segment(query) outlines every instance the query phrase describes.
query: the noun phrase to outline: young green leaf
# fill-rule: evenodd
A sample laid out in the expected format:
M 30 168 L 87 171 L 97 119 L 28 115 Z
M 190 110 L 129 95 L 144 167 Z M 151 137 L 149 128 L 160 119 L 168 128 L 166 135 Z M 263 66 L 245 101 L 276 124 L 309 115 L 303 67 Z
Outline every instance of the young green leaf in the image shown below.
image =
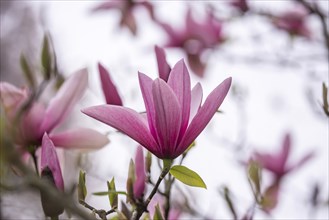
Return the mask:
M 261 169 L 260 165 L 256 162 L 255 161 L 251 161 L 249 164 L 248 169 L 248 178 L 250 182 L 251 186 L 256 198 L 258 199 L 260 194 L 261 194 L 260 190 L 261 186 Z
M 164 219 L 161 212 L 159 205 L 158 203 L 155 207 L 155 210 L 153 218 L 155 220 L 163 220 Z
M 152 154 L 148 151 L 146 156 L 145 159 L 145 166 L 148 173 L 152 172 L 151 171 L 152 159 Z
M 78 199 L 84 201 L 87 194 L 87 191 L 85 183 L 86 183 L 85 180 L 85 172 L 84 172 L 80 170 L 79 176 L 78 191 Z
M 133 185 L 135 181 L 135 166 L 133 161 L 131 158 L 128 171 L 128 178 L 126 182 L 126 186 L 127 194 L 126 202 L 133 203 L 134 201 Z
M 96 196 L 108 196 L 112 194 L 114 194 L 119 195 L 117 194 L 123 195 L 127 195 L 127 193 L 123 191 L 116 191 L 111 190 L 107 191 L 104 191 L 91 193 Z
M 117 208 L 118 206 L 118 194 L 113 192 L 108 195 L 111 207 L 113 208 Z M 111 181 L 107 181 L 108 191 L 114 191 L 116 192 L 115 182 L 114 180 L 114 176 Z
M 170 172 L 171 176 L 172 175 L 180 181 L 187 185 L 196 187 L 207 188 L 206 185 L 200 176 L 195 172 L 184 166 L 178 165 L 171 167 Z
M 44 37 L 42 50 L 41 55 L 41 66 L 42 64 L 45 79 L 49 80 L 51 76 L 52 68 L 52 58 L 51 53 L 48 36 L 46 34 Z
M 29 66 L 28 62 L 23 54 L 21 54 L 20 60 L 20 64 L 23 71 L 25 77 L 29 85 L 33 88 L 35 88 L 36 81 L 33 73 L 31 70 L 30 65 Z

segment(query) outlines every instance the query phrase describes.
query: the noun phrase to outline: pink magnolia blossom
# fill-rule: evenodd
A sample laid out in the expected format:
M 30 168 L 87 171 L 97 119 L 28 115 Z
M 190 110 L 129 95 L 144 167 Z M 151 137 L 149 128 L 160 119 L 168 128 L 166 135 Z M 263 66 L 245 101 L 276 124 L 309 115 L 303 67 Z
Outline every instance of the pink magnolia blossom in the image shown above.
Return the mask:
M 195 73 L 199 76 L 202 77 L 204 74 L 206 64 L 201 58 L 205 50 L 213 48 L 218 45 L 222 43 L 225 39 L 222 32 L 222 23 L 214 17 L 213 12 L 209 10 L 204 21 L 198 22 L 193 18 L 192 14 L 192 10 L 189 8 L 186 15 L 185 23 L 184 27 L 176 30 L 169 25 L 162 22 L 158 22 L 163 28 L 167 34 L 169 39 L 165 46 L 166 47 L 170 47 L 181 48 L 186 52 L 188 60 L 189 65 L 193 71 Z
M 145 8 L 149 13 L 152 18 L 154 18 L 153 11 L 153 7 L 151 3 L 147 1 L 122 0 L 107 0 L 91 10 L 94 12 L 103 11 L 113 10 L 117 10 L 121 12 L 120 25 L 122 27 L 124 26 L 128 28 L 131 32 L 131 33 L 135 35 L 137 31 L 137 26 L 134 14 L 133 12 L 136 8 L 141 7 Z
M 294 8 L 294 9 L 287 11 L 280 15 L 273 18 L 273 24 L 278 28 L 283 30 L 287 32 L 292 36 L 301 36 L 305 37 L 309 39 L 311 38 L 311 31 L 307 25 L 306 22 L 307 16 L 308 18 L 309 13 L 305 8 L 299 7 Z
M 82 110 L 82 112 L 94 118 L 115 128 L 129 136 L 151 152 L 159 158 L 164 159 L 174 159 L 183 153 L 204 129 L 218 109 L 228 92 L 231 84 L 231 77 L 225 80 L 213 90 L 201 107 L 202 95 L 202 86 L 198 83 L 191 91 L 189 74 L 183 59 L 174 66 L 169 75 L 168 83 L 160 78 L 153 80 L 144 74 L 139 72 L 139 77 L 140 87 L 143 95 L 147 118 L 133 110 L 125 107 L 112 105 L 103 105 L 91 107 Z
M 298 168 L 314 156 L 314 155 L 313 151 L 307 154 L 298 161 L 291 165 L 287 164 L 288 158 L 290 154 L 291 146 L 291 138 L 289 134 L 286 134 L 283 141 L 281 149 L 278 153 L 270 154 L 254 152 L 254 159 L 265 169 L 273 173 L 276 177 L 276 179 L 279 179 L 288 173 L 297 168 Z
M 60 165 L 55 148 L 54 144 L 49 138 L 46 132 L 42 137 L 41 158 L 41 178 L 47 180 L 51 184 L 52 184 L 61 191 L 65 190 L 64 189 L 64 183 Z M 58 216 L 63 213 L 64 209 L 63 205 L 59 203 L 53 199 L 45 195 L 43 191 L 40 192 L 43 210 L 46 216 L 54 217 Z
M 27 89 L 20 89 L 6 82 L 1 82 L 0 85 L 1 103 L 5 110 L 7 123 L 6 124 L 13 132 L 13 140 L 24 149 L 30 146 L 41 146 L 43 133 L 48 133 L 56 146 L 67 148 L 99 148 L 108 143 L 107 137 L 93 130 L 84 128 L 80 128 L 76 130 L 71 130 L 66 132 L 56 133 L 52 132 L 68 115 L 76 103 L 82 96 L 87 86 L 88 77 L 87 70 L 83 69 L 72 75 L 61 87 L 55 96 L 50 101 L 47 107 L 42 103 L 35 101 L 32 104 L 30 108 L 23 112 L 23 113 L 17 122 L 16 118 L 24 104 L 29 98 L 31 95 Z
M 64 190 L 64 183 L 60 165 L 55 148 L 54 144 L 53 143 L 46 133 L 43 136 L 42 140 L 41 155 L 41 175 L 47 175 L 53 179 L 53 182 L 58 189 L 63 190 Z
M 145 168 L 143 152 L 143 148 L 140 146 L 139 146 L 136 153 L 135 160 L 136 178 L 136 179 L 133 186 L 134 196 L 136 198 L 140 198 L 143 196 L 145 189 L 146 179 Z
M 105 97 L 107 105 L 108 104 L 119 105 L 123 106 L 122 101 L 117 89 L 110 76 L 110 74 L 106 68 L 100 63 L 98 63 L 98 68 L 101 82 L 102 86 L 103 93 Z

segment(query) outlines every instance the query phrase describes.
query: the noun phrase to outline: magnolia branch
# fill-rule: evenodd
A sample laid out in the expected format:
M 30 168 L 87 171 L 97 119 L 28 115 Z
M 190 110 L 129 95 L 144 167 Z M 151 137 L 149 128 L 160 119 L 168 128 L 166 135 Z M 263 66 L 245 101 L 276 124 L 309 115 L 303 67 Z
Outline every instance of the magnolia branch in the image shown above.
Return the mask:
M 319 19 L 321 23 L 322 28 L 322 32 L 324 37 L 325 42 L 328 53 L 328 58 L 329 56 L 329 33 L 327 24 L 326 20 L 327 20 L 326 16 L 319 8 L 317 4 L 311 4 L 311 3 L 304 0 L 295 0 L 304 6 L 306 8 L 312 13 L 316 15 Z
M 147 209 L 148 206 L 151 200 L 158 190 L 160 184 L 166 175 L 168 174 L 169 170 L 168 168 L 164 167 L 156 183 L 155 184 L 153 189 L 148 197 L 144 203 L 138 204 L 136 209 L 134 213 L 133 214 L 132 219 L 137 220 L 138 220 Z
M 102 220 L 106 220 L 107 218 L 106 216 L 116 211 L 115 210 L 115 209 L 112 208 L 112 209 L 108 211 L 102 210 L 104 209 L 99 209 L 99 210 L 90 205 L 83 200 L 79 200 L 79 203 L 85 207 L 86 208 L 90 210 L 94 213 L 98 215 Z

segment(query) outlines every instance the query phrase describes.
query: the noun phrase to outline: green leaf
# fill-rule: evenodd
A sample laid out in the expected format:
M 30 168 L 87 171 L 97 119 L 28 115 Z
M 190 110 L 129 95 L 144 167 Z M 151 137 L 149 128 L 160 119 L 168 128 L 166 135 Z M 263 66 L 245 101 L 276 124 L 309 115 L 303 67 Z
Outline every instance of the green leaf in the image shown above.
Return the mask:
M 31 70 L 30 66 L 29 66 L 28 62 L 23 54 L 21 54 L 20 60 L 20 64 L 23 71 L 25 77 L 29 85 L 33 88 L 35 88 L 36 81 L 33 73 Z
M 170 172 L 171 176 L 172 175 L 180 181 L 187 185 L 196 187 L 207 188 L 206 185 L 200 176 L 195 172 L 184 166 L 178 165 L 171 167 Z
M 49 80 L 51 76 L 52 68 L 52 58 L 50 50 L 49 40 L 47 35 L 44 36 L 42 51 L 41 54 L 41 66 L 42 64 L 45 79 Z
M 84 201 L 87 194 L 87 191 L 85 183 L 86 183 L 85 178 L 85 172 L 84 172 L 80 170 L 79 176 L 78 191 L 78 198 L 79 200 L 83 200 Z
M 116 193 L 111 193 L 107 196 L 109 197 L 110 204 L 112 208 L 117 208 L 118 206 L 118 194 Z M 116 192 L 115 182 L 114 180 L 114 176 L 111 181 L 107 181 L 108 191 L 112 191 Z
M 108 195 L 114 194 L 118 195 L 119 194 L 123 195 L 127 195 L 127 193 L 123 191 L 116 191 L 111 190 L 107 191 L 104 191 L 91 193 L 96 196 L 110 196 Z
M 153 218 L 155 220 L 163 220 L 164 219 L 161 212 L 159 205 L 158 203 L 155 207 L 155 212 Z

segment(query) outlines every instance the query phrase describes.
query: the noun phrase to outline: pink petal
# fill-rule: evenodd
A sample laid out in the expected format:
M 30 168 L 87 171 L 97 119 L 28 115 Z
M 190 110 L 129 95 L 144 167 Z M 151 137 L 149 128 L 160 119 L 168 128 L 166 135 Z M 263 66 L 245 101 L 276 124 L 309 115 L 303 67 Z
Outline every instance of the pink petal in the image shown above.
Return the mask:
M 181 216 L 182 212 L 181 210 L 173 207 L 172 210 L 171 208 L 169 214 L 168 219 L 173 220 L 179 220 Z
M 278 156 L 276 163 L 279 164 L 281 164 L 283 170 L 286 164 L 291 148 L 291 138 L 289 134 L 286 134 L 283 141 L 282 148 L 282 149 L 279 155 Z
M 141 198 L 144 192 L 145 188 L 145 181 L 146 177 L 145 170 L 144 161 L 143 150 L 142 146 L 139 146 L 137 150 L 135 160 L 136 178 L 135 182 L 133 187 L 134 193 L 135 198 Z
M 172 89 L 176 95 L 178 99 L 181 109 L 182 120 L 180 128 L 180 137 L 183 135 L 188 125 L 190 112 L 191 99 L 191 95 L 190 76 L 183 59 L 176 63 L 169 75 L 168 84 Z
M 70 77 L 61 87 L 54 98 L 50 102 L 48 107 L 46 111 L 45 117 L 41 127 L 41 132 L 49 132 L 63 120 L 66 119 L 65 118 L 72 109 L 76 103 L 82 96 L 87 86 L 88 80 L 88 76 L 87 69 L 82 69 Z
M 291 171 L 302 166 L 303 165 L 315 156 L 315 153 L 314 152 L 310 152 L 303 157 L 298 162 L 293 165 L 289 167 L 286 167 L 285 173 L 286 171 L 286 173 Z
M 156 46 L 155 45 L 155 50 L 158 67 L 159 77 L 162 79 L 167 82 L 169 77 L 169 72 L 170 74 L 171 69 L 169 65 L 166 60 L 166 56 L 163 48 Z
M 200 30 L 200 24 L 195 21 L 192 15 L 192 11 L 190 7 L 189 7 L 187 11 L 187 13 L 185 19 L 186 27 L 187 31 L 194 32 Z
M 115 128 L 124 133 L 139 143 L 144 147 L 145 147 L 155 155 L 159 155 L 159 152 L 157 150 L 157 144 L 154 139 L 150 133 L 146 123 L 141 115 L 135 111 L 131 109 L 120 106 L 110 105 L 101 105 L 87 108 L 82 110 L 83 113 Z
M 231 85 L 232 78 L 230 77 L 225 80 L 210 93 L 205 102 L 196 115 L 192 120 L 183 138 L 179 144 L 179 148 L 177 150 L 178 155 L 184 152 L 188 146 L 192 143 L 203 130 L 209 122 L 218 109 L 222 103 L 228 92 Z
M 181 109 L 177 98 L 173 90 L 169 86 L 166 82 L 159 78 L 153 82 L 152 87 L 153 98 L 155 109 L 155 123 L 159 142 L 164 158 L 176 158 L 172 156 L 176 146 L 176 145 L 180 129 L 181 121 Z
M 153 135 L 153 137 L 157 139 L 157 137 L 155 127 L 155 112 L 153 98 L 152 90 L 152 86 L 153 80 L 146 75 L 140 72 L 138 74 L 139 78 L 139 82 L 143 97 L 147 115 L 148 122 L 151 134 Z
M 7 114 L 9 114 L 10 118 L 14 118 L 17 111 L 22 104 L 27 100 L 28 96 L 27 91 L 23 89 L 20 89 L 11 84 L 4 82 L 0 82 L 0 91 L 1 103 L 3 106 Z
M 258 152 L 254 153 L 255 160 L 258 161 L 263 168 L 266 169 L 274 174 L 278 177 L 280 177 L 285 174 L 284 167 L 284 166 L 278 162 L 278 158 L 277 155 L 268 154 L 256 153 Z
M 41 171 L 45 170 L 48 167 L 50 170 L 53 177 L 54 181 L 55 184 L 58 189 L 64 190 L 64 184 L 61 170 L 56 151 L 54 145 L 46 133 L 45 133 L 42 140 L 41 157 Z
M 64 148 L 69 149 L 96 149 L 104 147 L 105 145 L 109 143 L 107 136 L 100 133 L 99 132 L 92 129 L 86 128 L 80 128 L 72 130 L 71 130 L 59 133 L 49 135 L 50 138 L 53 142 L 55 146 Z
M 191 92 L 191 99 L 190 116 L 189 121 L 191 121 L 195 116 L 200 108 L 202 102 L 203 92 L 202 87 L 200 83 L 197 83 L 193 88 Z
M 100 76 L 102 87 L 103 93 L 105 97 L 107 105 L 108 104 L 119 105 L 123 106 L 121 98 L 118 92 L 116 87 L 112 81 L 109 72 L 101 65 L 103 64 L 98 63 L 99 74 Z
M 22 140 L 24 143 L 22 144 L 37 143 L 41 144 L 41 140 L 43 133 L 40 132 L 40 127 L 44 118 L 45 112 L 45 106 L 40 103 L 33 103 L 33 104 L 29 110 L 29 111 L 24 114 L 21 120 L 20 131 L 21 136 Z

